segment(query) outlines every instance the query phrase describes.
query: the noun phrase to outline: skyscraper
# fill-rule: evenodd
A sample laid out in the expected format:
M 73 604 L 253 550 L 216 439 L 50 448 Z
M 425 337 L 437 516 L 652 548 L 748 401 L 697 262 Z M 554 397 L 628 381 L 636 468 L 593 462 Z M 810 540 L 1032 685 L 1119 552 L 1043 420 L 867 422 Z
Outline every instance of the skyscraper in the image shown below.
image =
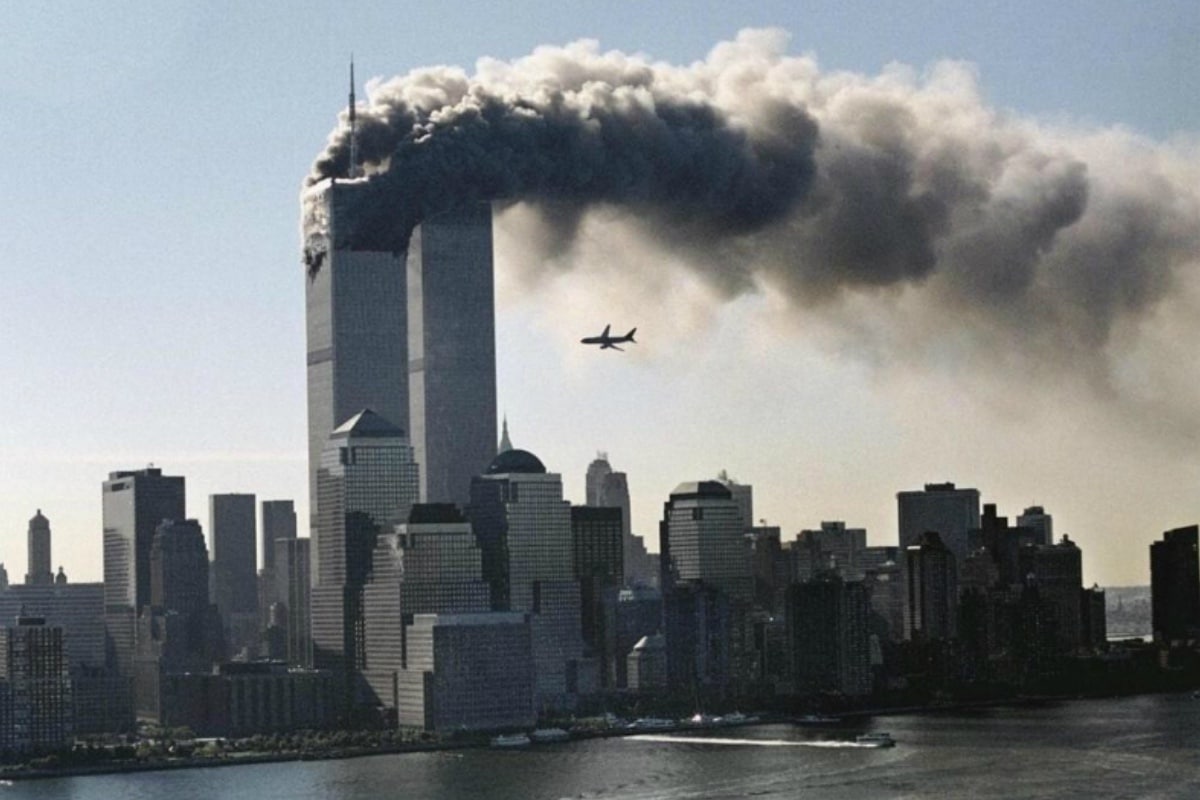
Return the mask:
M 209 533 L 211 563 L 210 578 L 210 594 L 219 609 L 227 633 L 226 637 L 231 653 L 236 653 L 246 647 L 256 647 L 258 628 L 258 604 L 256 571 L 257 551 L 255 494 L 214 494 L 209 497 L 210 518 Z
M 289 664 L 295 666 L 310 667 L 314 663 L 310 630 L 311 555 L 310 550 L 311 540 L 306 537 L 276 539 L 274 548 L 275 552 L 273 574 L 275 586 L 274 594 L 286 608 L 286 657 Z
M 295 539 L 297 535 L 297 522 L 293 500 L 263 500 L 261 504 L 261 542 L 262 558 L 261 569 L 270 570 L 275 567 L 275 542 L 280 539 Z
M 1038 544 L 1049 545 L 1054 543 L 1053 520 L 1052 515 L 1046 512 L 1043 506 L 1031 506 L 1026 508 L 1022 514 L 1017 517 L 1017 526 L 1032 529 L 1038 532 L 1039 536 Z
M 421 498 L 426 503 L 453 503 L 463 507 L 469 502 L 472 477 L 483 473 L 497 452 L 496 410 L 495 313 L 491 212 L 489 204 L 481 203 L 435 216 L 414 229 L 407 252 L 409 381 L 409 429 L 416 459 L 421 468 Z
M 1150 545 L 1152 628 L 1156 641 L 1167 643 L 1200 638 L 1200 526 L 1193 525 L 1166 531 L 1162 540 Z
M 719 589 L 733 602 L 748 605 L 752 602 L 754 595 L 749 549 L 744 538 L 744 520 L 742 507 L 724 483 L 716 481 L 702 481 L 679 484 L 664 505 L 663 518 L 660 524 L 660 540 L 664 591 L 675 582 L 701 582 Z
M 788 588 L 786 609 L 794 686 L 799 694 L 838 693 L 849 696 L 870 694 L 871 682 L 868 623 L 868 594 L 863 582 L 845 582 L 837 573 L 825 571 L 807 582 L 794 584 Z
M 482 551 L 484 576 L 491 584 L 493 609 L 530 612 L 539 707 L 558 708 L 571 704 L 573 697 L 590 689 L 595 676 L 590 681 L 580 675 L 583 654 L 579 583 L 574 576 L 574 550 L 569 503 L 563 499 L 561 475 L 547 472 L 539 458 L 525 450 L 515 449 L 497 455 L 484 474 L 472 482 L 472 502 L 467 511 Z
M 313 499 L 312 525 L 319 513 L 316 480 L 321 451 L 332 428 L 363 408 L 371 408 L 409 434 L 422 470 L 422 498 L 430 502 L 466 502 L 471 477 L 483 471 L 496 449 L 494 289 L 490 206 L 481 204 L 439 215 L 414 229 L 405 249 L 365 250 L 355 239 L 355 231 L 366 225 L 353 201 L 362 184 L 331 182 L 313 190 L 323 194 L 316 202 L 326 216 L 330 247 L 319 268 L 309 273 L 307 284 L 307 338 L 310 495 Z
M 902 548 L 919 543 L 924 533 L 931 531 L 937 532 L 943 544 L 951 550 L 958 564 L 962 564 L 969 552 L 968 536 L 971 531 L 980 527 L 980 495 L 978 489 L 968 488 L 957 489 L 954 483 L 926 484 L 923 491 L 903 491 L 898 493 L 899 543 Z
M 647 574 L 644 542 L 632 534 L 630 497 L 626 472 L 613 472 L 606 453 L 600 452 L 589 465 L 586 476 L 586 505 L 593 507 L 608 507 L 621 509 L 623 579 L 626 584 L 643 583 L 655 577 Z
M 35 515 L 29 522 L 27 538 L 28 566 L 25 583 L 31 585 L 48 585 L 53 583 L 53 577 L 51 565 L 51 532 L 48 519 L 38 509 Z
M 936 532 L 931 531 L 924 534 L 918 542 L 904 549 L 907 594 L 905 614 L 906 639 L 943 640 L 952 638 L 956 629 L 958 583 L 956 558 Z
M 183 477 L 164 476 L 159 468 L 149 467 L 143 470 L 111 472 L 102 489 L 104 583 L 106 628 L 116 666 L 123 674 L 130 675 L 135 647 L 135 622 L 138 611 L 151 602 L 150 553 L 155 530 L 164 521 L 185 518 L 185 490 Z
M 407 517 L 410 508 L 418 500 L 418 469 L 403 431 L 372 410 L 361 410 L 329 435 L 318 473 L 319 520 L 316 546 L 318 550 L 317 579 L 311 595 L 312 635 L 316 667 L 336 670 L 341 676 L 347 702 L 365 661 L 363 627 L 362 596 L 378 534 Z
M 308 428 L 311 523 L 314 527 L 319 514 L 317 480 L 322 451 L 333 429 L 367 407 L 405 430 L 409 421 L 408 294 L 404 252 L 376 252 L 353 248 L 343 231 L 353 228 L 348 206 L 358 188 L 355 184 L 331 183 L 323 189 L 331 246 L 321 268 L 308 274 L 306 287 L 307 343 Z

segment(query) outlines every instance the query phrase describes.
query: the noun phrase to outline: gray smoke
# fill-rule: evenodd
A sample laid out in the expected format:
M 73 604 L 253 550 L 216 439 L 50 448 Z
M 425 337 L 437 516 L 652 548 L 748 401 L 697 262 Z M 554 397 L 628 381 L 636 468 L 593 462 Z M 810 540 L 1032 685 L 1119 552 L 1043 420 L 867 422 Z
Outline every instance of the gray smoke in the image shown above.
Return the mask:
M 652 248 L 676 255 L 726 298 L 761 290 L 782 293 L 796 310 L 834 308 L 855 298 L 872 297 L 889 326 L 884 357 L 903 357 L 906 341 L 918 349 L 964 330 L 980 350 L 1007 348 L 1046 363 L 1079 364 L 1103 376 L 1106 349 L 1118 331 L 1149 315 L 1184 281 L 1193 281 L 1200 247 L 1196 153 L 1148 142 L 1121 131 L 1076 131 L 1050 126 L 990 108 L 980 97 L 969 67 L 942 63 L 923 76 L 896 66 L 875 77 L 820 71 L 812 58 L 786 56 L 787 36 L 780 31 L 745 31 L 692 66 L 674 66 L 598 49 L 592 41 L 539 50 L 515 62 L 481 61 L 473 75 L 451 68 L 423 69 L 369 88 L 369 103 L 359 109 L 359 147 L 366 174 L 338 199 L 354 208 L 330 244 L 318 186 L 348 172 L 349 132 L 344 117 L 305 182 L 305 257 L 310 269 L 319 269 L 326 247 L 402 250 L 412 227 L 428 216 L 460 204 L 485 200 L 538 212 L 542 238 L 528 244 L 527 261 L 572 266 L 582 219 L 602 210 Z

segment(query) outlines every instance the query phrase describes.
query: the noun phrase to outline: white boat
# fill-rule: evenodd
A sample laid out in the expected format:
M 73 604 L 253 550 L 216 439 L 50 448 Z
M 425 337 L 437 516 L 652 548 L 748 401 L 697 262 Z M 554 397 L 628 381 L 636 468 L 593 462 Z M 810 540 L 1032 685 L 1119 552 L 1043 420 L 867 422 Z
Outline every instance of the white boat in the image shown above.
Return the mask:
M 499 748 L 517 748 L 530 746 L 532 740 L 526 733 L 514 733 L 498 735 L 492 738 L 490 743 L 492 747 Z
M 661 730 L 674 728 L 675 724 L 672 720 L 660 718 L 648 717 L 650 718 L 640 718 L 631 723 L 630 728 L 637 730 Z
M 532 732 L 531 737 L 534 742 L 541 743 L 547 743 L 564 742 L 570 740 L 570 734 L 565 730 L 561 728 L 539 728 Z
M 862 734 L 856 737 L 856 743 L 860 745 L 879 748 L 894 747 L 896 743 L 889 733 L 883 732 L 870 733 Z

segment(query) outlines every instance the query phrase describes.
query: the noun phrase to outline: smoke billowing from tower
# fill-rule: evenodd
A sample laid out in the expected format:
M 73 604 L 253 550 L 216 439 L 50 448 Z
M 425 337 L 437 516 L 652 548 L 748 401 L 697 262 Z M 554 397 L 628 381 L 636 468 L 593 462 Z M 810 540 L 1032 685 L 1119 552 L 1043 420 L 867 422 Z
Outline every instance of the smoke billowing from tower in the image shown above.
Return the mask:
M 1013 353 L 1034 363 L 1065 365 L 1090 381 L 1106 382 L 1115 340 L 1150 315 L 1184 283 L 1194 282 L 1200 247 L 1200 165 L 1193 145 L 1161 145 L 1119 130 L 1076 130 L 1044 124 L 987 106 L 968 66 L 943 62 L 922 75 L 897 65 L 876 76 L 821 72 L 813 58 L 786 55 L 787 34 L 758 29 L 719 45 L 702 61 L 681 67 L 600 49 L 593 41 L 540 49 L 512 62 L 482 60 L 473 75 L 447 66 L 420 70 L 369 87 L 369 102 L 356 111 L 357 145 L 364 173 L 338 200 L 353 205 L 354 228 L 337 226 L 340 241 L 330 243 L 318 183 L 351 175 L 349 126 L 336 129 L 305 182 L 305 257 L 310 270 L 317 270 L 328 247 L 401 251 L 414 224 L 435 212 L 480 200 L 537 214 L 540 234 L 520 260 L 569 268 L 581 262 L 578 232 L 598 212 L 651 252 L 666 253 L 696 272 L 725 299 L 760 290 L 780 294 L 796 311 L 823 312 L 868 298 L 880 319 L 848 332 L 884 360 L 926 350 L 953 330 L 967 350 Z M 631 274 L 629 292 L 639 292 L 638 274 Z

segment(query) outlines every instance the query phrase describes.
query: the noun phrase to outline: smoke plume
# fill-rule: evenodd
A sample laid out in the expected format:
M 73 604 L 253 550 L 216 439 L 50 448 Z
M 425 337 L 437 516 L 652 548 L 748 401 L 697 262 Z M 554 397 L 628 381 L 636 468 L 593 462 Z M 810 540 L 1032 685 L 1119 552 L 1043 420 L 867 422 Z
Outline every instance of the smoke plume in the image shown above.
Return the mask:
M 591 215 L 601 214 L 653 252 L 670 253 L 727 299 L 758 291 L 778 293 L 796 313 L 833 318 L 851 308 L 879 319 L 845 327 L 886 360 L 913 358 L 961 340 L 966 349 L 1078 374 L 1099 387 L 1114 381 L 1113 358 L 1137 348 L 1128 336 L 1195 285 L 1200 246 L 1200 164 L 1194 144 L 1160 145 L 1121 130 L 1078 129 L 1044 123 L 992 108 L 982 99 L 970 66 L 944 62 L 921 74 L 897 65 L 876 76 L 821 72 L 813 58 L 786 55 L 787 35 L 779 31 L 751 29 L 716 47 L 704 61 L 678 67 L 599 48 L 593 41 L 540 49 L 511 63 L 483 59 L 472 76 L 454 67 L 425 69 L 369 86 L 369 101 L 358 109 L 359 151 L 366 176 L 347 181 L 350 145 L 345 116 L 305 180 L 305 262 L 317 270 L 327 247 L 402 250 L 414 224 L 454 205 L 483 200 L 536 217 L 539 237 L 527 243 L 528 274 L 587 261 L 579 232 Z M 352 207 L 331 243 L 318 190 L 331 177 L 344 185 L 338 201 Z

